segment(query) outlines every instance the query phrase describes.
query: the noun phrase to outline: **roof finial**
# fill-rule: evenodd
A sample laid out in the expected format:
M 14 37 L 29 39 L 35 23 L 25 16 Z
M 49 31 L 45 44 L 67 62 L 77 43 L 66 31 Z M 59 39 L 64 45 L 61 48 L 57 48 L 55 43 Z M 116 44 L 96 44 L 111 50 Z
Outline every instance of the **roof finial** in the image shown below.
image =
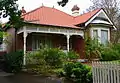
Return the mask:
M 79 12 L 80 8 L 76 5 L 75 4 L 71 10 L 73 15 L 74 16 L 78 16 L 79 14 Z
M 80 8 L 76 5 L 75 4 L 71 10 L 73 11 L 78 10 L 79 12 Z
M 23 5 L 21 12 L 22 12 L 22 15 L 26 13 L 26 10 L 25 10 Z

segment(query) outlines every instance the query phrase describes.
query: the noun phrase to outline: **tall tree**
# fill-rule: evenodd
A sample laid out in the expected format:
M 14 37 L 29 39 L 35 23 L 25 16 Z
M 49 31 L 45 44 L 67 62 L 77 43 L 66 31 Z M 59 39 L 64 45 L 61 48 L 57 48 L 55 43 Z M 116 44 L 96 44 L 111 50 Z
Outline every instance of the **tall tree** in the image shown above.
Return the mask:
M 89 11 L 99 8 L 103 8 L 106 12 L 110 19 L 114 21 L 115 23 L 117 16 L 118 18 L 119 8 L 119 4 L 118 0 L 92 0 L 90 1 L 94 4 L 87 9 Z
M 114 30 L 112 34 L 112 38 L 113 42 L 112 40 L 113 43 L 119 42 L 118 41 L 120 37 L 120 31 L 118 30 L 120 25 L 120 20 L 119 22 L 120 18 L 119 5 L 120 1 L 116 0 L 92 0 L 90 1 L 94 4 L 87 9 L 89 11 L 99 8 L 103 8 L 104 9 L 108 16 L 113 22 L 117 28 L 117 29 L 115 32 Z
M 0 17 L 1 17 L 5 18 L 9 16 L 9 22 L 5 24 L 8 24 L 6 25 L 7 27 L 11 27 L 15 28 L 15 52 L 16 50 L 16 34 L 17 28 L 21 27 L 23 23 L 22 24 L 21 12 L 22 11 L 18 10 L 18 4 L 16 2 L 19 0 L 0 0 Z M 10 26 L 8 26 L 8 25 L 9 25 Z
M 58 4 L 63 7 L 67 4 L 69 0 L 61 0 L 63 1 L 59 1 Z
M 0 44 L 2 44 L 3 40 L 3 34 L 2 25 L 0 23 Z
M 19 0 L 0 0 L 0 17 L 1 17 L 5 18 L 9 16 L 9 23 L 15 28 L 19 27 L 21 22 L 22 22 L 21 19 L 22 21 L 21 16 L 21 12 L 22 11 L 18 10 L 18 4 L 16 2 Z

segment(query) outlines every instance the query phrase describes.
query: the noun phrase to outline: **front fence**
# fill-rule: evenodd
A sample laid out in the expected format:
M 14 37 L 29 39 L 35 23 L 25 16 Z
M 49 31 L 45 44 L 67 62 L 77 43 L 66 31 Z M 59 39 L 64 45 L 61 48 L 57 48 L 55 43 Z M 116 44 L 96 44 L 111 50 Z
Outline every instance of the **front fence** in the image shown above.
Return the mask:
M 92 62 L 92 67 L 93 79 L 93 83 L 120 83 L 120 63 L 118 62 Z

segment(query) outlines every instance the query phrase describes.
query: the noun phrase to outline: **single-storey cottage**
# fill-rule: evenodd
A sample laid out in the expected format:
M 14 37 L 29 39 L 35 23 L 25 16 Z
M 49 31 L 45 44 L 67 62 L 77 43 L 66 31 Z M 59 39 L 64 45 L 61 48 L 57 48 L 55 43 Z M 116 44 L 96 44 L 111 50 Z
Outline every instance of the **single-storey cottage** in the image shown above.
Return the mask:
M 23 7 L 22 10 L 22 17 L 24 20 L 25 25 L 17 30 L 17 37 L 15 41 L 15 30 L 14 28 L 10 28 L 6 29 L 6 33 L 7 31 L 10 35 L 11 36 L 7 39 L 10 41 L 10 44 L 8 45 L 1 44 L 1 48 L 2 52 L 3 50 L 8 52 L 13 51 L 16 49 L 18 50 L 20 49 L 24 50 L 24 55 L 26 55 L 26 52 L 29 51 L 34 51 L 40 48 L 40 45 L 46 45 L 50 47 L 51 48 L 59 48 L 64 50 L 65 51 L 73 50 L 80 54 L 80 58 L 83 59 L 85 58 L 85 41 L 84 41 L 86 36 L 91 38 L 96 37 L 98 37 L 99 42 L 104 44 L 107 42 L 105 41 L 110 41 L 111 37 L 111 30 L 116 28 L 115 27 L 112 22 L 109 18 L 105 12 L 104 9 L 97 9 L 87 13 L 85 13 L 81 15 L 79 13 L 80 8 L 76 5 L 70 10 L 72 11 L 72 15 L 70 15 L 57 9 L 48 7 L 42 6 L 36 9 L 29 12 L 26 12 Z

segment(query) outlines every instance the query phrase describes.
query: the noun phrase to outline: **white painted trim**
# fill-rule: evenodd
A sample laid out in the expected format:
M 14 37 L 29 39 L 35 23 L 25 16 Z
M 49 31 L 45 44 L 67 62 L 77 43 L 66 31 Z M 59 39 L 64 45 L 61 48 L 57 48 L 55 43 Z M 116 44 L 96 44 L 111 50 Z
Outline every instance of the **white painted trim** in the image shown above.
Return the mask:
M 24 32 L 24 27 L 26 26 L 19 28 L 17 32 L 17 34 L 21 34 L 20 33 Z
M 108 16 L 105 12 L 106 11 L 102 10 L 104 14 L 109 21 L 113 26 L 115 30 L 117 29 L 114 25 L 112 21 L 110 20 Z
M 90 23 L 95 23 L 100 24 L 98 23 L 108 24 L 109 26 L 110 22 L 99 19 L 96 19 L 94 20 Z
M 23 61 L 23 65 L 26 65 L 26 47 L 27 43 L 26 45 L 27 34 L 28 35 L 26 31 L 26 27 L 23 27 L 24 31 L 23 33 L 24 43 L 24 56 Z
M 55 27 L 57 28 L 53 27 L 35 27 L 27 26 L 26 28 L 26 32 L 29 33 L 35 32 L 38 33 L 46 33 L 59 34 L 68 35 L 66 34 L 73 35 L 79 35 L 83 37 L 84 37 L 84 32 L 82 30 L 74 29 L 67 29 L 61 28 Z M 24 30 L 23 28 L 22 28 L 18 30 L 17 34 L 19 34 L 25 31 Z
M 89 21 L 85 23 L 85 27 L 86 26 L 94 20 L 92 19 L 94 19 L 100 14 L 102 9 L 92 17 Z
M 109 18 L 103 9 L 102 9 L 92 17 L 89 21 L 85 23 L 85 27 L 86 26 L 90 23 L 101 13 L 103 13 L 110 23 L 112 26 L 113 24 L 114 29 L 116 29 L 116 28 L 113 23 Z
M 66 35 L 67 39 L 67 50 L 69 53 L 70 45 L 70 35 Z
M 98 30 L 98 39 L 101 44 L 101 31 L 104 30 L 108 31 L 108 41 L 110 41 L 110 29 L 108 28 L 94 27 L 92 27 L 90 31 L 91 35 L 91 38 L 95 38 L 93 36 L 93 30 Z

